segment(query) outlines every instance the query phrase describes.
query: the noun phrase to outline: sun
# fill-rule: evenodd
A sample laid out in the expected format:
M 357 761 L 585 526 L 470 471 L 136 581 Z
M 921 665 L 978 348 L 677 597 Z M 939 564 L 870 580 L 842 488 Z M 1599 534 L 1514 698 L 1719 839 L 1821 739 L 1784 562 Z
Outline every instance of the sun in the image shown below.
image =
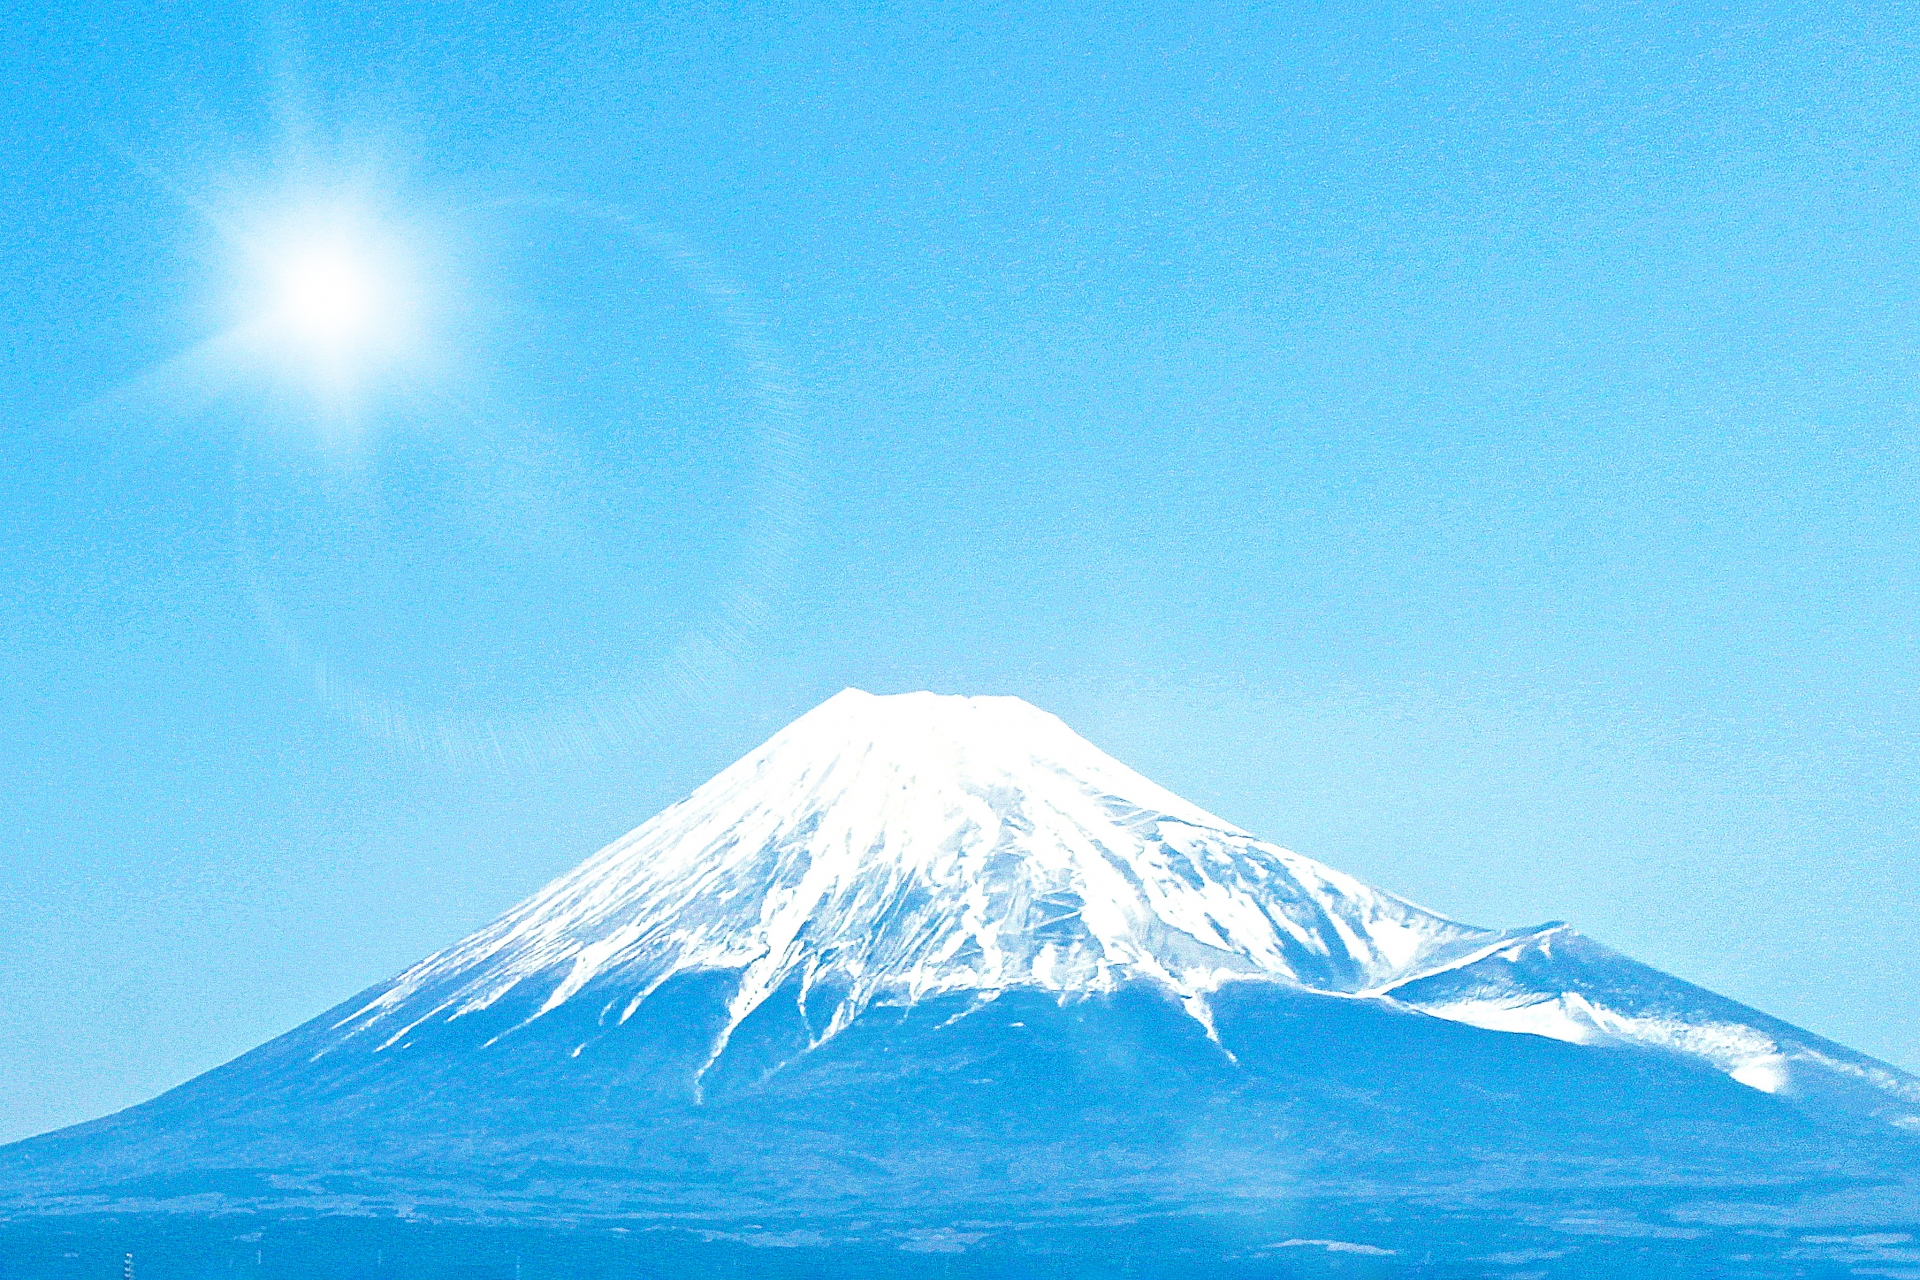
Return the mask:
M 332 410 L 362 400 L 379 384 L 417 364 L 421 350 L 422 288 L 407 238 L 360 203 L 314 201 L 256 221 L 239 241 L 243 248 L 235 330 L 251 364 L 281 380 L 299 385 Z
M 382 295 L 387 283 L 370 255 L 349 243 L 335 241 L 295 245 L 272 264 L 270 324 L 291 341 L 336 354 L 375 337 L 382 312 Z

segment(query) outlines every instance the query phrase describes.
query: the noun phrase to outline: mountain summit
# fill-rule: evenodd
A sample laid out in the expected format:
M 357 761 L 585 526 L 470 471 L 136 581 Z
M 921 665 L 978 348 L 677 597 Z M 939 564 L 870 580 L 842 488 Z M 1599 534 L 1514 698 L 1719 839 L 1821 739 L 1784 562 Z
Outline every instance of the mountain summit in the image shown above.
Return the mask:
M 394 1047 L 425 1020 L 467 1017 L 526 985 L 540 989 L 539 1018 L 593 987 L 596 999 L 617 992 L 609 1028 L 625 1022 L 663 981 L 679 972 L 739 971 L 715 1055 L 740 1020 L 782 990 L 804 1011 L 821 1043 L 875 1002 L 910 1004 L 932 995 L 1038 989 L 1073 998 L 1142 980 L 1168 991 L 1209 1030 L 1206 996 L 1228 980 L 1266 980 L 1349 994 L 1380 990 L 1472 957 L 1505 936 L 1455 923 L 1251 836 L 1175 796 L 1096 749 L 1057 719 L 1014 697 L 874 696 L 851 688 L 816 708 L 707 784 L 472 937 L 410 969 L 340 1028 Z
M 759 1244 L 772 1221 L 793 1241 L 946 1249 L 1076 1230 L 1043 1246 L 1107 1265 L 1112 1231 L 1145 1221 L 1203 1223 L 1154 1236 L 1188 1260 L 1224 1257 L 1219 1215 L 1293 1238 L 1272 1248 L 1471 1251 L 1497 1238 L 1513 1256 L 1574 1257 L 1569 1231 L 1538 1217 L 1538 1197 L 1589 1207 L 1617 1240 L 1706 1238 L 1700 1223 L 1795 1222 L 1794 1197 L 1866 1196 L 1895 1210 L 1807 1210 L 1809 1221 L 1920 1222 L 1920 1080 L 1615 953 L 1560 924 L 1503 932 L 1455 922 L 1258 838 L 1158 787 L 1020 699 L 846 692 L 817 707 L 694 792 L 471 936 L 235 1061 L 127 1112 L 0 1150 L 0 1223 L 83 1213 L 420 1215 L 484 1222 L 635 1222 Z

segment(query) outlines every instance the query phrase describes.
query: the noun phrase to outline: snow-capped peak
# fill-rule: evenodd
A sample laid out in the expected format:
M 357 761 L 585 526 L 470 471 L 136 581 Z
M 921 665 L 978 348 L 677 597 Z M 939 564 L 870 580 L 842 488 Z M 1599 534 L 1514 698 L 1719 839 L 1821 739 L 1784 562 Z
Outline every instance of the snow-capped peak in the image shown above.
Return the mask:
M 624 1020 L 670 975 L 701 970 L 739 971 L 727 1031 L 775 992 L 790 985 L 826 1039 L 875 1001 L 910 1002 L 934 993 L 1040 988 L 1066 994 L 1103 992 L 1137 979 L 1164 986 L 1206 1024 L 1205 996 L 1225 980 L 1264 978 L 1342 994 L 1377 990 L 1480 949 L 1502 935 L 1445 919 L 1251 835 L 1171 794 L 1092 746 L 1057 719 L 1014 697 L 875 696 L 849 688 L 807 714 L 700 788 L 470 938 L 412 968 L 341 1028 L 382 1033 L 389 1044 L 429 1017 L 456 1018 L 490 1006 L 525 983 L 543 992 L 538 1018 L 594 985 L 597 1000 L 612 986 Z

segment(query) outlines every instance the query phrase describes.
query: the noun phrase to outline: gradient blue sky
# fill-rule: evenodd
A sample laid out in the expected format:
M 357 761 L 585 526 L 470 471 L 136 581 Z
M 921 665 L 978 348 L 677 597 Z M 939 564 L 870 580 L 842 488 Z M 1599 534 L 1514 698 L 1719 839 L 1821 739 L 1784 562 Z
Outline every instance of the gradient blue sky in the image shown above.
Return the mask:
M 1912 20 L 1842 5 L 994 7 L 989 6 L 377 5 L 364 10 L 95 4 L 22 9 L 4 46 L 0 393 L 0 1140 L 134 1103 L 296 1024 L 483 922 L 843 686 L 1021 694 L 1174 790 L 1262 834 L 1467 921 L 1510 926 L 1560 918 L 1642 959 L 1912 1069 L 1920 1068 L 1917 615 L 1920 85 Z M 344 205 L 407 261 L 417 336 L 325 397 L 292 353 L 222 344 L 247 307 L 246 237 L 291 215 Z

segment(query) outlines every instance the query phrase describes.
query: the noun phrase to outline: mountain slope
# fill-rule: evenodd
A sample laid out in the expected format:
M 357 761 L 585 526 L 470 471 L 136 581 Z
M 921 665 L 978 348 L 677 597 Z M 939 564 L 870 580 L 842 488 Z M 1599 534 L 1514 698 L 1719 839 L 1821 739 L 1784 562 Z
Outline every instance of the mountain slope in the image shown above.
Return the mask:
M 1895 1123 L 1920 1127 L 1920 1087 L 1890 1069 L 1722 1000 L 1698 1000 L 1665 976 L 1597 950 L 1560 925 L 1506 933 L 1459 924 L 1252 836 L 1166 792 L 1019 699 L 871 695 L 849 689 L 803 717 L 705 785 L 472 937 L 416 965 L 336 1026 L 342 1045 L 374 1041 L 375 1052 L 403 1051 L 421 1027 L 471 1017 L 515 991 L 539 989 L 538 1019 L 593 988 L 603 1027 L 618 1028 L 673 974 L 739 972 L 710 1060 L 722 1056 L 734 1028 L 777 991 L 790 986 L 816 1048 L 877 1001 L 911 1004 L 934 994 L 1039 989 L 1075 998 L 1142 980 L 1168 991 L 1211 1033 L 1210 995 L 1229 981 L 1269 981 L 1331 994 L 1387 998 L 1458 1022 L 1579 1042 L 1628 1041 L 1695 1056 L 1751 1086 L 1778 1092 L 1797 1078 L 1827 1094 L 1836 1075 L 1866 1088 L 1857 1103 Z

